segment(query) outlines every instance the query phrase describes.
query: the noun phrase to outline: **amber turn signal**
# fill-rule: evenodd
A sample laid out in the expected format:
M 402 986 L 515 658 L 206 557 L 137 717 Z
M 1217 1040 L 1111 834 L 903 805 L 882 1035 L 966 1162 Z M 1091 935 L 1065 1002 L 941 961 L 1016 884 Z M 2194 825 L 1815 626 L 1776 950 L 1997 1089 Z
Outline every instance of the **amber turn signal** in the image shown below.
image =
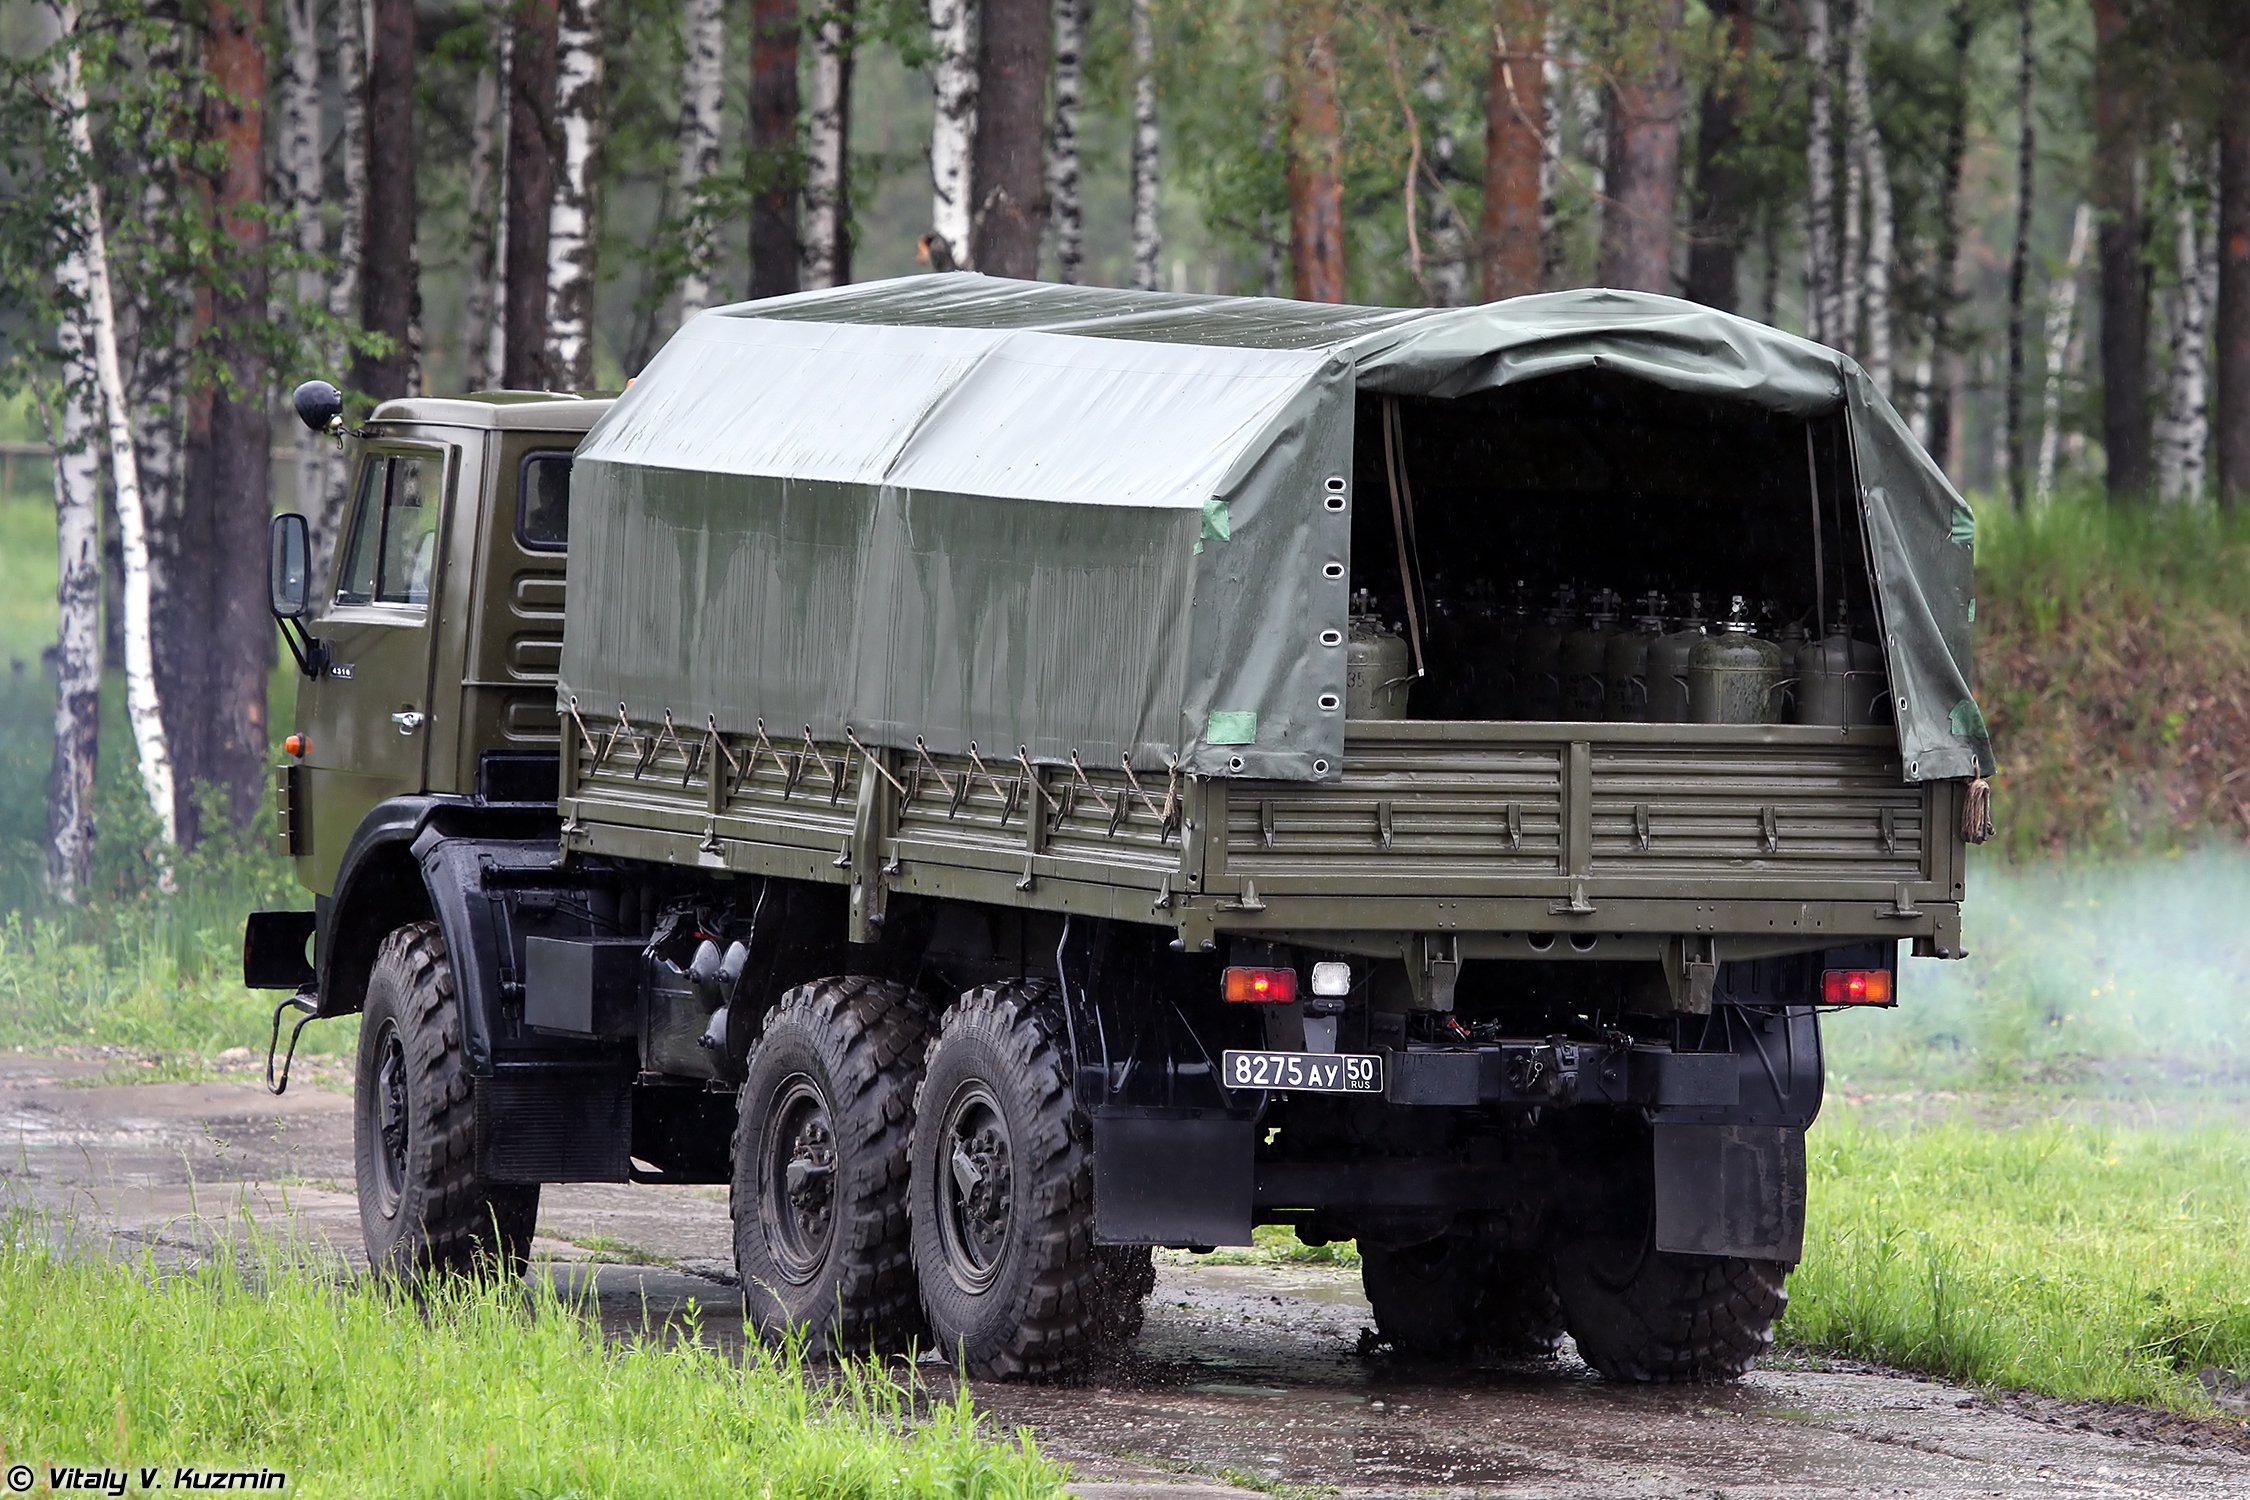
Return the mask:
M 291 734 L 284 739 L 283 746 L 284 752 L 293 758 L 300 758 L 305 754 L 307 742 L 304 736 L 300 734 Z
M 1888 1006 L 1895 1002 L 1892 972 L 1886 969 L 1869 970 L 1825 970 L 1822 977 L 1822 1003 L 1829 1005 L 1861 1005 Z
M 1293 968 L 1272 968 L 1228 967 L 1224 972 L 1223 993 L 1226 1001 L 1234 1003 L 1291 1003 L 1297 999 L 1297 974 Z

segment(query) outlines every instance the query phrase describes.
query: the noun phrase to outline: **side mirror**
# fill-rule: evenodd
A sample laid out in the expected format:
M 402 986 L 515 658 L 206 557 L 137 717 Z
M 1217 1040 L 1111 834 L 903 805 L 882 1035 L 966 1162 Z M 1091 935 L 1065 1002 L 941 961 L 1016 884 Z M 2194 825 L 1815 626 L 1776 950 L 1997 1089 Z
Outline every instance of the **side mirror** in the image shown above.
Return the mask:
M 333 384 L 319 380 L 311 380 L 298 385 L 292 397 L 292 404 L 296 414 L 308 429 L 318 434 L 327 434 L 336 429 L 343 409 L 343 396 Z
M 270 527 L 269 590 L 271 611 L 278 620 L 301 620 L 308 610 L 310 597 L 310 556 L 308 523 L 302 514 L 291 512 L 275 516 Z

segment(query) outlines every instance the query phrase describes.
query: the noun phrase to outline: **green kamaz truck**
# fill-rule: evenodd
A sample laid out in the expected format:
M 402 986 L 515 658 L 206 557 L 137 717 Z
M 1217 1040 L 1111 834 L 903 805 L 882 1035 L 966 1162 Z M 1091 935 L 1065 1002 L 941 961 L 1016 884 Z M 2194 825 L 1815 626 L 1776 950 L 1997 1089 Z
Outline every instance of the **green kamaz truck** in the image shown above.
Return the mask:
M 1356 1238 L 1380 1334 L 1403 1355 L 1580 1353 L 1618 1380 L 1726 1379 L 1766 1350 L 1803 1237 L 1806 1129 L 1822 1102 L 1821 1013 L 1895 1001 L 1899 952 L 1958 957 L 1965 843 L 1982 835 L 1989 741 L 1969 688 L 1972 524 L 1966 507 L 1851 360 L 1794 336 L 1668 298 L 1582 291 L 1443 312 L 1124 292 L 940 275 L 743 304 L 695 317 L 614 400 L 513 392 L 387 402 L 347 434 L 331 387 L 300 390 L 300 414 L 347 441 L 353 497 L 330 577 L 311 578 L 303 519 L 275 522 L 273 606 L 306 677 L 278 786 L 280 826 L 313 908 L 249 918 L 245 974 L 308 1018 L 358 1015 L 357 1184 L 371 1261 L 404 1271 L 522 1263 L 544 1182 L 730 1183 L 745 1311 L 758 1330 L 844 1351 L 937 1345 L 978 1375 L 1065 1378 L 1138 1327 L 1155 1245 L 1208 1249 L 1282 1223 L 1310 1243 Z

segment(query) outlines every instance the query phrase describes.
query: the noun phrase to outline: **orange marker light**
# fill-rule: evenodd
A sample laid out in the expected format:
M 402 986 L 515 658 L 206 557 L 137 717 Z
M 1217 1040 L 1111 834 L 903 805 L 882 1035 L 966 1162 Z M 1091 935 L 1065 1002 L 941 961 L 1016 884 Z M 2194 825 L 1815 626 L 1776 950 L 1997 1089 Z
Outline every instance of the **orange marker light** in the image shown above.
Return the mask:
M 284 738 L 283 745 L 284 752 L 294 758 L 300 758 L 305 754 L 307 746 L 306 738 L 301 734 L 293 734 Z
M 1868 970 L 1825 970 L 1822 977 L 1822 1003 L 1829 1005 L 1859 1005 L 1888 1006 L 1895 1003 L 1892 972 L 1886 969 Z
M 1225 1001 L 1236 1003 L 1293 1003 L 1297 997 L 1297 974 L 1293 968 L 1272 968 L 1228 967 L 1224 972 L 1223 993 Z

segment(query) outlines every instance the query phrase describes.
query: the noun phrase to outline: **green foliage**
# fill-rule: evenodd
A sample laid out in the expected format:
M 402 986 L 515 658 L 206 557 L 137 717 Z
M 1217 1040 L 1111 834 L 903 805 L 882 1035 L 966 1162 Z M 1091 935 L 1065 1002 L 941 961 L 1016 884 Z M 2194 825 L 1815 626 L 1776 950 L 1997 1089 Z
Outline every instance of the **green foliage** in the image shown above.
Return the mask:
M 1804 1261 L 1792 1277 L 1784 1341 L 1984 1385 L 2208 1413 L 2211 1404 L 2195 1373 L 2202 1368 L 2250 1369 L 2250 1301 L 2240 1279 L 2241 1226 L 2250 1215 L 2250 1143 L 2235 1127 L 2153 1132 L 2046 1121 L 1998 1131 L 1962 1120 L 1910 1129 L 1882 1128 L 1834 1111 L 1816 1126 L 1809 1143 L 1810 1211 Z
M 551 1281 L 401 1287 L 371 1279 L 340 1280 L 300 1255 L 260 1242 L 178 1272 L 48 1248 L 68 1230 L 19 1215 L 0 1223 L 0 1316 L 12 1332 L 0 1351 L 0 1424 L 12 1462 L 283 1469 L 293 1495 L 481 1495 L 821 1495 L 843 1500 L 940 1495 L 979 1500 L 1061 1495 L 1065 1472 L 1020 1432 L 1005 1441 L 984 1430 L 964 1385 L 953 1399 L 933 1400 L 904 1368 L 865 1362 L 809 1371 L 793 1351 L 722 1351 L 693 1314 L 659 1334 L 612 1343 L 588 1297 L 559 1292 Z

